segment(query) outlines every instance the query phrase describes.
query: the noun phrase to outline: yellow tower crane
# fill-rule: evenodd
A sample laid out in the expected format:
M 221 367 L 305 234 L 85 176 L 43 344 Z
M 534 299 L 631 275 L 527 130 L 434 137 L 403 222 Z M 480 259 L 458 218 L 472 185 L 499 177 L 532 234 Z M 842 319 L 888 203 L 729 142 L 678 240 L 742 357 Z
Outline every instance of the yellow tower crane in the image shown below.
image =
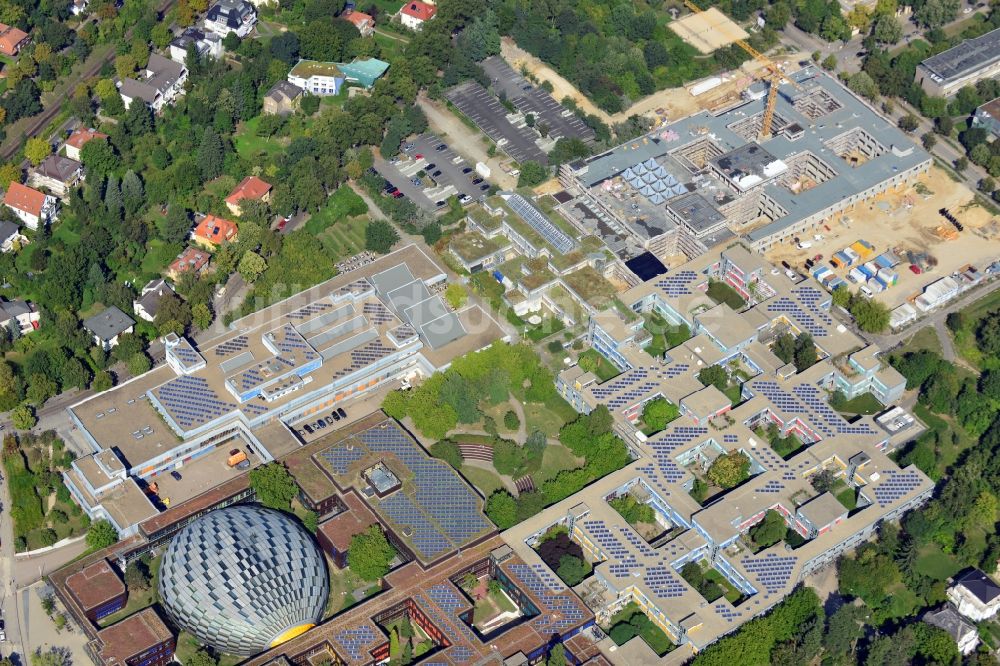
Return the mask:
M 766 56 L 755 49 L 743 40 L 737 40 L 735 43 L 765 67 L 766 73 L 758 77 L 769 82 L 769 87 L 766 105 L 759 135 L 760 139 L 767 139 L 770 135 L 777 98 L 778 87 L 783 82 L 787 82 L 799 91 L 803 90 L 801 86 L 785 76 L 776 63 Z M 703 10 L 690 0 L 684 0 L 684 4 L 692 11 L 696 13 L 703 13 Z

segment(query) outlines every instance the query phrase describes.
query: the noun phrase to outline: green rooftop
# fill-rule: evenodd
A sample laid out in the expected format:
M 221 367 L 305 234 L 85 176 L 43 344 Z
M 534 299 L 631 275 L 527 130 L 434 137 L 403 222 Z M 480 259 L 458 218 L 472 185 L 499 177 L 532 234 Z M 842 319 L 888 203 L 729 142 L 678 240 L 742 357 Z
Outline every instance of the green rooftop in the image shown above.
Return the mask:
M 337 63 L 308 60 L 300 60 L 292 69 L 289 75 L 307 79 L 313 76 L 319 76 L 336 77 L 345 78 Z
M 563 276 L 563 282 L 574 292 L 591 306 L 598 310 L 602 310 L 611 305 L 617 293 L 613 285 L 604 278 L 597 270 L 588 266 Z
M 449 243 L 449 248 L 464 261 L 468 263 L 473 263 L 491 255 L 500 250 L 503 246 L 495 240 L 487 238 L 477 232 L 467 232 L 451 236 Z

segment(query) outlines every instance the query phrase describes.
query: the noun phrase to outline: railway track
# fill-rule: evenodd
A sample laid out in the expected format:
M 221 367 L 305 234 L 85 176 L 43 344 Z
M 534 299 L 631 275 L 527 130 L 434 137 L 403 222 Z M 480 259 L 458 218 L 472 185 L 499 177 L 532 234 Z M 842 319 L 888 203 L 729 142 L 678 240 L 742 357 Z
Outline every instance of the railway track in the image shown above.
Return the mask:
M 23 133 L 22 139 L 34 137 L 44 130 L 48 125 L 59 113 L 65 103 L 69 98 L 78 83 L 96 75 L 104 65 L 113 61 L 115 54 L 113 50 L 105 59 L 97 62 L 77 77 L 73 85 L 67 86 L 66 91 L 52 101 L 46 109 L 31 118 L 31 121 Z M 0 150 L 0 156 L 5 160 L 10 160 L 21 148 L 21 141 Z M 157 7 L 157 12 L 161 17 L 175 4 L 176 0 L 166 0 Z M 131 38 L 132 28 L 128 30 L 127 37 Z

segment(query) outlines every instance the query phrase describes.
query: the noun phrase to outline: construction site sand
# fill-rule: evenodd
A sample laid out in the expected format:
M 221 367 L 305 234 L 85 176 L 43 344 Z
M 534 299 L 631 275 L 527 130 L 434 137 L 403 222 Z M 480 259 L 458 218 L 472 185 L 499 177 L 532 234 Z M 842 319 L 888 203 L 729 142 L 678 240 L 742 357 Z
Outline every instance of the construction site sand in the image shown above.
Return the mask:
M 661 121 L 671 121 L 686 117 L 701 111 L 718 109 L 738 100 L 741 92 L 753 82 L 755 73 L 763 67 L 755 59 L 744 63 L 739 70 L 721 75 L 724 80 L 721 85 L 697 97 L 693 96 L 685 87 L 661 90 L 639 100 L 622 112 L 610 114 L 599 108 L 588 98 L 577 90 L 575 86 L 539 59 L 519 47 L 508 37 L 503 37 L 501 45 L 501 55 L 515 69 L 521 72 L 522 66 L 536 81 L 548 81 L 553 87 L 552 97 L 561 102 L 566 96 L 573 99 L 579 108 L 609 124 L 623 122 L 631 115 L 652 116 Z M 775 62 L 802 60 L 802 54 L 792 54 L 779 58 L 775 58 Z M 663 114 L 655 113 L 662 108 Z
M 952 180 L 936 166 L 929 171 L 905 189 L 886 193 L 845 212 L 846 222 L 827 222 L 829 229 L 821 228 L 803 235 L 801 239 L 812 243 L 812 247 L 801 251 L 791 241 L 771 249 L 765 256 L 774 263 L 785 261 L 804 272 L 804 261 L 818 254 L 823 254 L 822 264 L 832 268 L 828 262 L 832 254 L 862 238 L 875 246 L 876 253 L 895 248 L 903 262 L 894 269 L 899 275 L 898 284 L 875 296 L 890 308 L 919 296 L 924 286 L 969 264 L 980 268 L 1000 256 L 1000 221 L 988 211 L 973 202 L 973 194 L 967 187 Z M 907 250 L 927 253 L 938 260 L 938 266 L 918 276 L 910 271 L 905 256 Z M 944 240 L 935 234 L 936 227 L 953 228 L 938 212 L 941 207 L 948 208 L 966 228 L 953 240 Z M 813 239 L 813 234 L 820 234 L 825 237 L 818 242 Z M 834 271 L 844 278 L 849 269 Z
M 701 53 L 707 55 L 722 47 L 747 38 L 748 34 L 738 25 L 714 7 L 703 12 L 691 14 L 667 24 L 667 27 L 687 43 L 694 47 Z

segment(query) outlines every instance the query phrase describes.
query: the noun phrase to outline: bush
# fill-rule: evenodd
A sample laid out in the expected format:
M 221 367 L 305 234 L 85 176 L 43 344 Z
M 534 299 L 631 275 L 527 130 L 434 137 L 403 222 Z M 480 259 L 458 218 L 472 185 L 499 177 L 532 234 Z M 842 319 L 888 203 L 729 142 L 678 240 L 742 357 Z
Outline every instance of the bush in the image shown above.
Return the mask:
M 708 478 L 716 485 L 724 489 L 729 489 L 737 486 L 749 477 L 750 460 L 748 456 L 740 451 L 733 451 L 726 454 L 720 455 L 710 466 L 707 473 Z
M 517 415 L 513 410 L 510 410 L 505 413 L 504 418 L 504 425 L 507 430 L 514 430 L 518 429 L 520 425 L 520 421 Z
M 456 443 L 450 440 L 442 440 L 430 446 L 430 451 L 431 455 L 447 462 L 454 468 L 460 468 L 463 463 L 463 458 Z

